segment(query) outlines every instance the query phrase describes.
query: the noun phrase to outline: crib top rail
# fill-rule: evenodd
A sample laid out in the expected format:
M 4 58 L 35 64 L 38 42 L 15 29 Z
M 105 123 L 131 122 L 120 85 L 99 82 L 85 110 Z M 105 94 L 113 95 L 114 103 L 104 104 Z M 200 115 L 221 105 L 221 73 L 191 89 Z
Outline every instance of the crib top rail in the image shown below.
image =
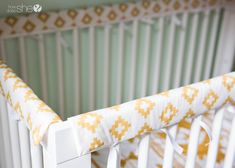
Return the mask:
M 35 144 L 39 144 L 42 140 L 48 129 L 48 127 L 54 123 L 61 121 L 60 117 L 49 107 L 41 100 L 37 97 L 27 84 L 26 84 L 15 74 L 11 68 L 9 68 L 0 58 L 0 93 L 14 110 L 17 113 L 13 114 L 15 119 L 24 121 L 24 122 L 32 134 L 33 138 Z
M 186 118 L 192 118 L 202 114 L 211 110 L 215 110 L 227 104 L 235 105 L 235 71 L 221 76 L 200 82 L 164 92 L 151 96 L 131 101 L 126 103 L 103 109 L 79 115 L 69 118 L 67 122 L 71 125 L 74 132 L 78 155 L 80 156 L 102 148 L 115 145 L 123 141 L 152 132 L 152 131 L 162 129 L 176 124 Z

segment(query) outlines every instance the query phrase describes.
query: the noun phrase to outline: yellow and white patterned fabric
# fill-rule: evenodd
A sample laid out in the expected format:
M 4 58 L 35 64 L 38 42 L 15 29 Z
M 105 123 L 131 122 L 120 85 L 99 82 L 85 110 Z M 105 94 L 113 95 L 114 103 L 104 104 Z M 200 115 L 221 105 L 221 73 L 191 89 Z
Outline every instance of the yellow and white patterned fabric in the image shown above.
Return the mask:
M 233 0 L 191 0 L 193 1 L 185 0 L 159 0 L 155 1 L 147 0 L 142 0 L 144 1 L 133 3 L 123 3 L 114 5 L 106 6 L 99 6 L 82 9 L 73 9 L 55 12 L 41 12 L 37 14 L 35 13 L 23 16 L 11 16 L 1 19 L 0 20 L 0 38 L 25 34 L 33 34 L 45 32 L 53 32 L 56 30 L 66 30 L 71 29 L 77 27 L 82 28 L 80 27 L 98 26 L 106 24 L 110 24 L 129 21 L 136 19 L 143 19 L 146 17 L 153 17 L 165 15 L 170 15 L 180 13 L 187 11 L 194 12 L 209 9 L 215 9 L 219 7 L 222 7 L 235 1 Z
M 72 126 L 76 136 L 78 154 L 82 155 L 98 149 L 114 145 L 120 142 L 140 136 L 146 133 L 161 129 L 178 123 L 185 119 L 191 118 L 196 116 L 218 108 L 227 104 L 235 105 L 235 72 L 208 80 L 183 87 L 171 90 L 155 95 L 135 100 L 119 105 L 75 116 L 68 119 Z
M 39 144 L 46 133 L 50 125 L 57 122 L 61 121 L 60 117 L 49 107 L 33 93 L 33 91 L 18 77 L 16 75 L 8 66 L 4 64 L 2 60 L 0 60 L 0 95 L 4 97 L 13 110 L 17 113 L 20 119 L 25 122 L 31 133 L 35 144 Z

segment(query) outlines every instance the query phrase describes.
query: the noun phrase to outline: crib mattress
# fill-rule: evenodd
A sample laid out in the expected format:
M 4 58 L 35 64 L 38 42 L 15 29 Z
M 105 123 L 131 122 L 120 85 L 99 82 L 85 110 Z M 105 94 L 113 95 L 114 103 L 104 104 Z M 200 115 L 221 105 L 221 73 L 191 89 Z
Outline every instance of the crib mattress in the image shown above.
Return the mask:
M 187 155 L 187 150 L 189 139 L 191 124 L 193 119 L 185 119 L 180 122 L 178 126 L 176 138 L 176 142 L 183 148 L 183 154 L 179 155 L 176 151 L 174 154 L 174 161 L 173 165 L 177 168 L 184 167 L 186 161 Z M 166 133 L 159 131 L 151 134 L 151 138 L 149 158 L 149 168 L 161 168 L 162 166 L 164 154 L 164 150 L 166 138 Z M 138 150 L 138 146 L 139 138 L 135 138 L 122 143 L 121 142 L 120 147 L 121 167 L 126 168 L 137 168 Z M 222 130 L 221 130 L 216 163 L 215 167 L 222 167 L 226 151 L 227 144 L 228 142 L 231 125 L 232 124 L 233 114 L 229 112 L 225 112 L 222 126 Z M 204 167 L 206 163 L 207 159 L 207 154 L 210 140 L 208 135 L 202 128 L 199 136 L 198 148 L 196 162 L 195 167 Z M 107 163 L 108 154 L 109 150 L 108 149 L 105 149 L 92 153 L 92 168 L 102 168 L 106 167 Z M 214 116 L 215 112 L 208 112 L 203 115 L 203 120 L 211 129 L 212 123 Z

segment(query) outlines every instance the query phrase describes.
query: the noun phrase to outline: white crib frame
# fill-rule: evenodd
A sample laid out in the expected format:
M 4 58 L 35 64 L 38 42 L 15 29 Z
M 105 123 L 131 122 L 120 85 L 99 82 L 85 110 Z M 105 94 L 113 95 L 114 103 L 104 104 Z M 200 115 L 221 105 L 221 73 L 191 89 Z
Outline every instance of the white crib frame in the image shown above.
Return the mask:
M 54 124 L 50 127 L 47 135 L 41 144 L 43 151 L 43 159 L 40 153 L 40 147 L 32 145 L 32 140 L 27 140 L 28 131 L 25 125 L 20 121 L 9 121 L 13 118 L 11 116 L 8 122 L 8 115 L 10 115 L 11 108 L 8 104 L 6 107 L 1 106 L 1 120 L 3 130 L 2 135 L 8 135 L 3 131 L 10 129 L 11 137 L 12 138 L 4 136 L 6 144 L 4 145 L 12 145 L 14 151 L 13 153 L 21 153 L 22 166 L 24 168 L 30 167 L 30 161 L 23 156 L 31 155 L 31 162 L 33 168 L 57 168 L 72 168 L 80 166 L 84 168 L 91 168 L 91 154 L 78 157 L 76 149 L 76 143 L 72 128 L 68 122 L 66 121 Z M 215 61 L 216 72 L 212 75 L 216 76 L 231 71 L 232 65 L 232 61 L 234 60 L 235 46 L 235 6 L 229 6 L 225 8 L 223 20 L 221 38 L 218 50 L 219 59 Z M 209 161 L 207 161 L 206 167 L 209 168 L 214 167 L 215 163 L 218 143 L 218 139 L 221 127 L 221 123 L 225 108 L 219 109 L 218 110 L 215 116 L 214 122 L 212 132 L 213 139 L 210 143 L 208 155 Z M 202 117 L 198 116 L 193 122 L 190 137 L 189 150 L 190 156 L 188 155 L 185 168 L 194 168 L 196 154 L 199 130 L 200 126 L 199 123 Z M 139 145 L 140 152 L 138 160 L 138 168 L 148 168 L 148 152 L 150 136 L 146 135 L 142 139 Z M 229 140 L 228 149 L 226 153 L 224 168 L 232 167 L 235 149 L 235 132 L 235 118 L 233 122 Z M 170 141 L 167 137 L 164 158 L 163 167 L 165 168 L 172 167 L 174 150 Z M 114 147 L 111 147 L 107 167 L 110 168 L 114 168 L 119 167 L 118 144 Z M 13 160 L 13 164 L 7 161 L 5 167 L 13 167 L 20 163 L 21 161 L 17 160 Z M 19 130 L 20 134 L 19 139 L 14 132 L 17 128 L 15 127 L 17 122 L 19 122 Z M 171 134 L 175 136 L 177 126 L 173 126 L 170 130 Z M 8 140 L 15 138 L 13 145 Z M 58 53 L 58 57 L 61 57 L 61 52 L 59 49 Z M 77 46 L 77 40 L 75 37 L 74 45 Z M 1 105 L 2 105 L 4 101 L 1 96 Z M 61 33 L 57 32 L 57 37 L 59 37 Z M 8 109 L 8 114 L 2 112 L 6 112 L 5 109 Z M 44 86 L 46 81 L 41 81 Z M 74 33 L 76 37 L 76 31 L 74 28 Z M 21 62 L 25 62 L 24 57 Z M 41 50 L 43 50 L 43 46 L 41 46 Z M 57 64 L 61 64 L 60 60 Z M 46 96 L 46 92 L 42 93 Z M 9 151 L 6 155 L 10 155 Z M 91 29 L 91 35 L 92 33 L 92 27 Z M 24 56 L 24 53 L 20 54 Z M 108 34 L 108 29 L 106 33 Z M 23 76 L 23 78 L 27 78 Z M 41 164 L 43 160 L 43 164 Z

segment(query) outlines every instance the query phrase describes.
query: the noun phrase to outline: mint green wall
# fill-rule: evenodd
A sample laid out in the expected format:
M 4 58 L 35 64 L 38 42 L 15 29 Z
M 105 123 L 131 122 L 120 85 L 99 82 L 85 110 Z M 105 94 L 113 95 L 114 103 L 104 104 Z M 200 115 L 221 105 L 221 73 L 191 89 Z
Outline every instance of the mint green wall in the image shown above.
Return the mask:
M 89 111 L 89 73 L 89 29 L 79 29 L 79 43 L 80 65 L 81 79 L 80 77 L 81 93 L 80 97 L 81 109 L 75 112 L 74 99 L 75 94 L 73 90 L 74 86 L 73 57 L 73 49 L 62 47 L 63 64 L 64 68 L 65 94 L 65 110 L 68 117 L 80 113 Z M 152 81 L 158 72 L 153 72 L 153 67 L 156 66 L 155 60 L 156 52 L 156 45 L 163 42 L 160 67 L 160 76 L 158 92 L 162 91 L 165 78 L 165 65 L 169 58 L 167 53 L 170 50 L 168 45 L 169 25 L 169 21 L 166 20 L 164 24 L 164 37 L 161 42 L 157 41 L 158 34 L 158 19 L 155 19 L 153 25 L 151 25 L 151 40 L 150 47 L 147 86 L 147 95 L 155 94 L 151 92 Z M 55 33 L 49 33 L 44 35 L 44 41 L 46 60 L 47 64 L 46 68 L 47 70 L 48 100 L 46 103 L 53 108 L 56 112 L 60 111 L 58 102 L 58 90 L 56 66 L 56 38 Z M 103 82 L 104 78 L 103 73 L 104 51 L 104 27 L 95 28 L 95 103 L 95 109 L 103 108 Z M 28 84 L 31 86 L 38 96 L 42 98 L 40 82 L 39 60 L 38 41 L 34 38 L 27 36 L 25 39 L 28 75 Z M 110 67 L 109 82 L 110 88 L 108 88 L 109 94 L 109 106 L 114 105 L 115 104 L 117 81 L 117 74 L 118 69 L 117 64 L 119 37 L 118 25 L 116 24 L 110 28 Z M 128 101 L 128 96 L 130 73 L 130 65 L 133 64 L 131 57 L 132 31 L 133 25 L 131 22 L 125 24 L 126 26 L 124 41 L 123 71 L 122 86 L 122 102 Z M 138 33 L 137 56 L 136 68 L 135 93 L 134 97 L 137 98 L 141 97 L 141 84 L 144 77 L 142 68 L 143 56 L 145 41 L 145 36 L 146 24 L 142 22 L 139 22 Z M 10 66 L 20 75 L 19 45 L 19 38 L 12 38 L 4 41 L 4 46 L 6 50 L 7 64 Z M 206 62 L 208 46 L 211 43 L 216 43 L 216 41 L 210 41 L 210 31 L 216 14 L 212 11 L 209 16 L 209 25 L 207 31 L 207 35 L 206 50 L 203 57 L 202 68 L 204 70 L 206 66 L 210 66 L 213 71 L 213 64 L 209 64 Z M 184 58 L 182 66 L 181 79 L 184 80 L 185 65 L 185 60 L 187 60 L 188 50 L 188 44 L 191 36 L 192 24 L 191 18 L 193 14 L 189 14 L 189 21 L 186 27 L 186 42 L 184 54 Z M 174 72 L 176 67 L 174 63 L 179 57 L 177 54 L 178 39 L 179 33 L 183 29 L 176 25 L 173 53 L 173 60 L 172 67 L 166 67 L 171 69 L 171 76 L 170 81 L 172 82 L 175 76 Z M 197 40 L 195 44 L 196 49 L 194 55 L 194 65 L 191 66 L 192 70 L 192 77 L 197 68 L 195 65 L 200 63 L 196 62 L 198 45 L 200 41 L 201 22 L 205 17 L 205 15 L 201 13 L 199 17 L 199 23 L 197 29 Z M 71 30 L 62 32 L 62 36 L 68 44 L 68 46 L 72 47 L 73 35 Z M 183 16 L 179 14 L 178 16 L 180 20 Z M 171 82 L 170 89 L 173 86 Z M 203 78 L 201 75 L 201 81 Z M 194 82 L 192 79 L 190 82 Z M 219 29 L 220 22 L 218 26 Z
M 27 5 L 32 5 L 37 3 L 41 5 L 43 11 L 53 11 L 65 9 L 74 8 L 78 8 L 87 7 L 95 5 L 102 5 L 125 2 L 132 2 L 136 0 L 1 0 L 0 5 L 0 17 L 4 17 L 10 15 L 15 15 L 17 14 L 12 14 L 7 12 L 8 5 L 18 5 L 22 4 Z

